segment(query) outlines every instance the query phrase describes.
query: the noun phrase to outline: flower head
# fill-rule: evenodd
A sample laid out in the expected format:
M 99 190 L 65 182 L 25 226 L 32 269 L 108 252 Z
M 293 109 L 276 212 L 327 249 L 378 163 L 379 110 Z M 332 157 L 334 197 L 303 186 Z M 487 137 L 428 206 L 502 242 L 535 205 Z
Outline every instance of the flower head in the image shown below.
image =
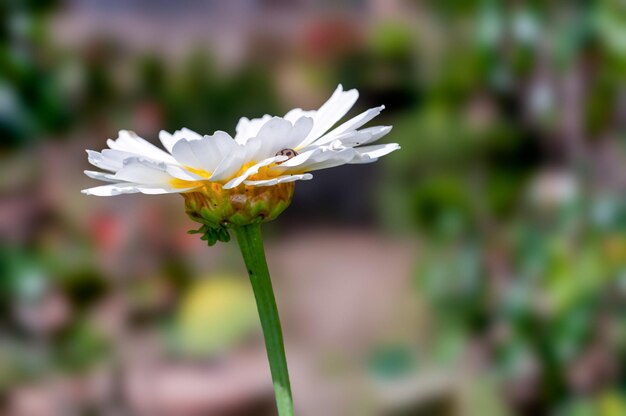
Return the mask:
M 223 131 L 204 136 L 185 128 L 171 134 L 162 130 L 159 137 L 166 152 L 129 131 L 120 131 L 118 139 L 107 141 L 109 148 L 99 152 L 88 150 L 88 159 L 91 164 L 107 172 L 85 171 L 86 176 L 110 183 L 84 190 L 87 195 L 107 196 L 140 192 L 146 194 L 180 193 L 185 197 L 188 215 L 204 224 L 242 225 L 255 219 L 268 220 L 274 218 L 289 204 L 293 191 L 293 181 L 312 179 L 312 171 L 346 164 L 369 163 L 399 148 L 398 144 L 369 145 L 390 132 L 392 126 L 378 126 L 359 129 L 383 111 L 384 106 L 370 109 L 336 127 L 332 128 L 352 108 L 358 97 L 357 89 L 346 91 L 339 85 L 329 100 L 317 110 L 307 111 L 298 108 L 290 111 L 282 117 L 265 116 L 253 119 L 241 118 L 237 125 L 234 137 Z

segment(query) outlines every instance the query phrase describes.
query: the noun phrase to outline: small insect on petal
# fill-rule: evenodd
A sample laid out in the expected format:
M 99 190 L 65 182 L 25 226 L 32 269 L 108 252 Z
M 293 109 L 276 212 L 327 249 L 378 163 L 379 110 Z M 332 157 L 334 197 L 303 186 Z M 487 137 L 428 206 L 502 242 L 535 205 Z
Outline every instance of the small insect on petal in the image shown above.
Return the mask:
M 294 157 L 299 154 L 294 150 L 289 148 L 285 148 L 276 153 L 275 157 L 276 156 L 287 156 L 288 159 L 285 160 L 281 162 L 277 162 L 277 164 L 280 164 L 287 160 L 288 160 Z

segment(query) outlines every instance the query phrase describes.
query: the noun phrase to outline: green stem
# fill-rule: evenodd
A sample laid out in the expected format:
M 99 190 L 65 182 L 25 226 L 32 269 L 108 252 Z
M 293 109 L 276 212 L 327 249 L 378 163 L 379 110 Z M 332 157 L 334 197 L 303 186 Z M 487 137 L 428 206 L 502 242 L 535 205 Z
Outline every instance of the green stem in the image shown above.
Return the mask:
M 279 416 L 294 416 L 293 402 L 285 354 L 282 332 L 277 308 L 263 246 L 260 224 L 252 224 L 234 228 L 237 236 L 238 243 L 246 265 L 255 296 L 265 341 L 272 377 L 278 411 Z

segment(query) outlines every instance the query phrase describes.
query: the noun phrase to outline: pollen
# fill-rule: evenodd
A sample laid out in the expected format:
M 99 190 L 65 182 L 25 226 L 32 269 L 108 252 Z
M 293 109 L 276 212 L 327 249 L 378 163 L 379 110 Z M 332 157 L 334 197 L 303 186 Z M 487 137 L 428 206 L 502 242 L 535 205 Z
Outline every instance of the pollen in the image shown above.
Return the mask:
M 212 173 L 207 171 L 193 168 L 185 166 L 185 169 L 203 178 L 201 179 L 190 181 L 177 178 L 173 178 L 169 181 L 171 186 L 178 189 L 194 188 L 212 183 L 208 180 Z M 249 176 L 247 180 L 252 180 L 256 181 L 261 180 L 266 180 L 275 178 L 281 175 L 281 173 L 270 169 L 273 167 L 281 163 L 275 163 L 270 165 L 259 168 L 258 172 Z M 257 162 L 250 162 L 243 165 L 232 177 L 238 177 L 245 173 L 250 167 L 254 166 Z M 219 186 L 222 184 L 215 183 Z

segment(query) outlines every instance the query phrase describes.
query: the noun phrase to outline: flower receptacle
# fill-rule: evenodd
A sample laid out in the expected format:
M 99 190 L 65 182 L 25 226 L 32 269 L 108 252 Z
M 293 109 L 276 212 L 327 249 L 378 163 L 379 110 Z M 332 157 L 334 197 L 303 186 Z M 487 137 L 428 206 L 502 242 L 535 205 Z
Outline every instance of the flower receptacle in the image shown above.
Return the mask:
M 203 225 L 200 229 L 190 232 L 203 234 L 202 239 L 207 241 L 210 246 L 219 241 L 228 241 L 230 237 L 227 230 L 229 228 L 270 221 L 274 219 L 288 207 L 292 199 L 295 187 L 293 182 L 283 183 L 272 186 L 263 187 L 242 185 L 231 189 L 224 189 L 221 184 L 207 182 L 203 187 L 190 192 L 182 193 L 185 203 L 185 211 L 192 220 Z

